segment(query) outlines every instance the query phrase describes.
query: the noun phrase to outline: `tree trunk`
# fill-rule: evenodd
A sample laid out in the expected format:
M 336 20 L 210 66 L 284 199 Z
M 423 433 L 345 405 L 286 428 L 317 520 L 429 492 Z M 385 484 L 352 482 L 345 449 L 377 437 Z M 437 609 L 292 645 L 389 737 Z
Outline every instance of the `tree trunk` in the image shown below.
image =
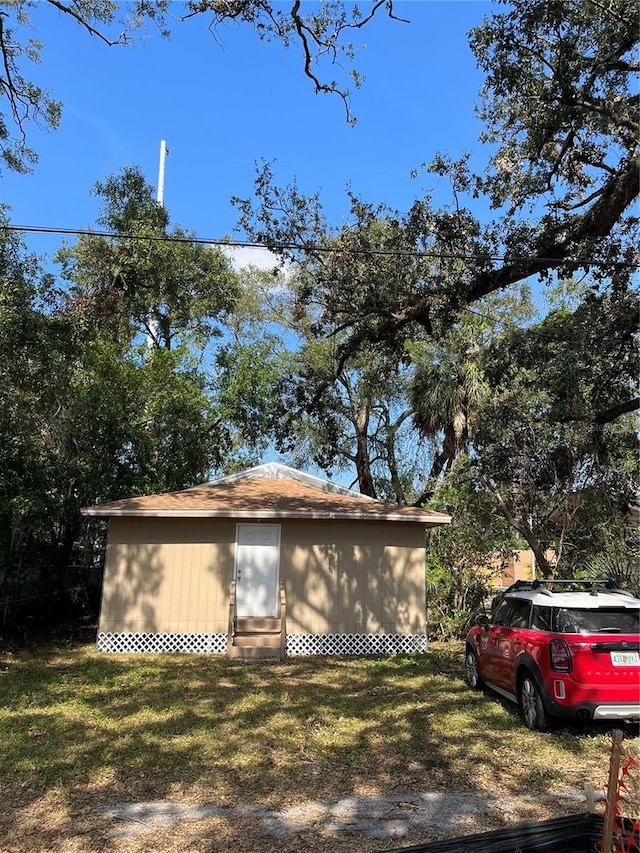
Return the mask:
M 396 503 L 399 505 L 406 505 L 406 497 L 402 485 L 398 471 L 395 449 L 396 431 L 387 421 L 386 440 L 386 444 L 387 466 L 389 471 L 392 488 L 395 496 Z
M 377 497 L 370 467 L 370 461 L 368 451 L 367 435 L 357 435 L 357 447 L 355 460 L 359 487 L 361 493 L 373 498 Z
M 373 498 L 377 497 L 371 472 L 368 442 L 368 434 L 370 403 L 369 399 L 364 399 L 361 403 L 354 421 L 356 436 L 356 452 L 355 461 L 359 487 L 361 493 Z
M 553 575 L 553 567 L 549 562 L 539 542 L 535 536 L 529 524 L 515 518 L 507 506 L 495 484 L 486 475 L 482 475 L 482 481 L 487 487 L 493 496 L 501 513 L 512 527 L 524 538 L 531 549 L 535 557 L 537 566 L 545 578 L 551 578 Z

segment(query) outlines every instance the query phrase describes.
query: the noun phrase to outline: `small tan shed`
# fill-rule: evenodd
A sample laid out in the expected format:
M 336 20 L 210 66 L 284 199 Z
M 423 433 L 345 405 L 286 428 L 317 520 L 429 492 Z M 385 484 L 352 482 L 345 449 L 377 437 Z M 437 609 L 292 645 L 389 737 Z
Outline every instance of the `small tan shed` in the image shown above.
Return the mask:
M 449 516 L 431 511 L 381 503 L 335 484 L 274 462 L 197 487 L 173 493 L 133 498 L 84 509 L 84 515 L 110 519 L 97 647 L 104 652 L 226 652 L 234 656 L 265 657 L 278 646 L 279 654 L 366 654 L 422 651 L 426 645 L 425 564 L 425 528 L 451 522 Z

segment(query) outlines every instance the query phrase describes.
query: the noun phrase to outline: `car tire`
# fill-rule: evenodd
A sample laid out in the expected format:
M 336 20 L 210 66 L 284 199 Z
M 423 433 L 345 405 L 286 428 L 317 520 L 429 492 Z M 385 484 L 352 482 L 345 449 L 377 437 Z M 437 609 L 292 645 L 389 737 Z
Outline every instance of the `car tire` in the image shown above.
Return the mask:
M 480 690 L 483 686 L 483 681 L 481 676 L 478 658 L 476 653 L 472 647 L 467 647 L 465 658 L 465 679 L 468 685 L 473 689 Z
M 533 676 L 530 672 L 526 672 L 520 680 L 519 695 L 519 703 L 524 723 L 530 730 L 547 731 L 551 726 L 551 717 L 544 706 L 539 689 Z

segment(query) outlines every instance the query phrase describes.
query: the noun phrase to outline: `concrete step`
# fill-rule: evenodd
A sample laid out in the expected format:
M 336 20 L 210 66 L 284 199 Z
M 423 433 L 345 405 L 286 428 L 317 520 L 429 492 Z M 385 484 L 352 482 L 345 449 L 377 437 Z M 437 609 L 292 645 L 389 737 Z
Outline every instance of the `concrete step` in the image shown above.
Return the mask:
M 280 646 L 276 647 L 249 647 L 232 645 L 227 650 L 227 656 L 229 659 L 244 660 L 280 661 L 282 658 L 280 650 Z
M 246 647 L 258 647 L 262 646 L 270 648 L 279 648 L 281 644 L 281 632 L 270 634 L 262 632 L 260 633 L 236 633 L 233 638 L 232 645 Z
M 282 645 L 285 627 L 283 621 L 279 618 L 240 617 L 236 619 L 233 633 L 229 640 L 227 654 L 229 658 L 252 660 L 281 660 L 283 656 Z
M 281 621 L 278 617 L 272 618 L 244 617 L 238 617 L 236 620 L 236 631 L 241 633 L 263 631 L 273 632 L 274 631 L 280 631 L 281 627 Z

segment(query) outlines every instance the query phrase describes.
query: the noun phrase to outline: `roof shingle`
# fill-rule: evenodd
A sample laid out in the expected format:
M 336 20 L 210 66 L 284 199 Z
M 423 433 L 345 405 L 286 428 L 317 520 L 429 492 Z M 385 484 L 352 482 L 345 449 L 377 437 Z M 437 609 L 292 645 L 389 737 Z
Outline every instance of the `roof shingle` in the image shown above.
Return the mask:
M 82 513 L 87 516 L 106 517 L 129 516 L 173 517 L 295 518 L 381 520 L 409 522 L 436 525 L 450 523 L 450 516 L 433 511 L 384 503 L 344 490 L 337 492 L 322 488 L 299 479 L 281 475 L 274 477 L 261 475 L 225 478 L 211 483 L 175 492 L 131 498 L 85 508 Z

